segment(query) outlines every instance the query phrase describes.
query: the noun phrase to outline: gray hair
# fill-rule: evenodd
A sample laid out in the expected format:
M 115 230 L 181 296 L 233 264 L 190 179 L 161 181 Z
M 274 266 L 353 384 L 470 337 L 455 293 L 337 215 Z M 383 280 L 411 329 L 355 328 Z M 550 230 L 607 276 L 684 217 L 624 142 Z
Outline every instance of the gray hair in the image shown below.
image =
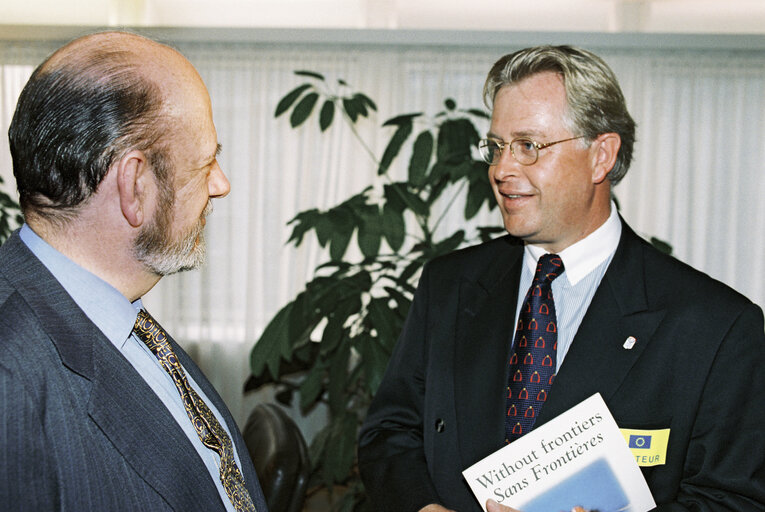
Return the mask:
M 492 67 L 487 77 L 483 91 L 484 101 L 491 110 L 497 93 L 504 86 L 520 82 L 524 79 L 541 72 L 554 72 L 561 76 L 565 87 L 568 110 L 566 123 L 573 133 L 584 136 L 591 141 L 604 133 L 617 133 L 622 140 L 615 164 L 608 176 L 612 185 L 617 184 L 626 174 L 632 159 L 636 124 L 628 112 L 623 94 L 614 73 L 602 59 L 589 51 L 569 46 L 540 46 L 525 49 L 503 56 Z

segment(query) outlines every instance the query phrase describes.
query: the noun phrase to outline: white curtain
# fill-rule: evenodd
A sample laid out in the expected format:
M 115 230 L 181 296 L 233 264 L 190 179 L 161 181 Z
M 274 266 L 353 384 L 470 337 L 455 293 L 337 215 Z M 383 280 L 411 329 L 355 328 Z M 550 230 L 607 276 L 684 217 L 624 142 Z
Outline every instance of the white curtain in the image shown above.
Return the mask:
M 359 123 L 359 133 L 379 157 L 391 133 L 378 127 L 385 119 L 407 112 L 438 113 L 449 96 L 462 108 L 483 108 L 481 94 L 485 73 L 498 57 L 518 47 L 448 49 L 406 46 L 233 44 L 187 43 L 177 44 L 201 72 L 211 93 L 216 124 L 223 149 L 220 161 L 233 186 L 229 197 L 214 202 L 215 210 L 208 224 L 208 263 L 203 269 L 166 278 L 146 297 L 146 304 L 169 331 L 192 353 L 224 398 L 242 426 L 256 398 L 243 396 L 242 387 L 248 375 L 249 351 L 271 317 L 303 287 L 325 255 L 311 237 L 299 248 L 285 245 L 292 229 L 285 224 L 298 212 L 310 208 L 328 208 L 376 181 L 376 168 L 349 128 L 338 123 L 322 135 L 314 118 L 298 130 L 290 129 L 288 117 L 272 118 L 279 99 L 304 80 L 292 72 L 303 68 L 325 74 L 333 85 L 339 77 L 377 102 L 378 113 L 372 120 Z M 668 241 L 679 258 L 738 289 L 760 305 L 765 304 L 765 144 L 765 56 L 760 52 L 736 51 L 597 48 L 618 75 L 639 130 L 634 163 L 624 182 L 615 189 L 624 217 L 639 233 Z M 6 132 L 13 104 L 27 76 L 52 46 L 44 43 L 30 48 L 0 43 L 0 127 Z M 12 179 L 5 137 L 0 142 L 0 172 L 7 182 Z M 447 212 L 443 232 L 451 232 L 463 223 L 457 207 Z M 500 225 L 499 214 L 483 211 L 471 225 Z M 403 178 L 405 165 L 393 169 Z

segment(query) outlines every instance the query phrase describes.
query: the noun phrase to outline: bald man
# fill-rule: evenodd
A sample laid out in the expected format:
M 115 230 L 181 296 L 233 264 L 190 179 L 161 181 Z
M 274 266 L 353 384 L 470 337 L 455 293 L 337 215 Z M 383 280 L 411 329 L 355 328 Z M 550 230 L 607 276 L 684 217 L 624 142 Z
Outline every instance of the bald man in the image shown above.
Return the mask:
M 195 68 L 177 51 L 137 35 L 109 31 L 80 38 L 59 49 L 35 70 L 22 92 L 9 131 L 13 169 L 26 222 L 0 249 L 0 511 L 266 511 L 266 504 L 244 442 L 228 409 L 198 367 L 144 309 L 140 299 L 165 275 L 198 267 L 205 257 L 203 230 L 212 199 L 227 195 L 230 185 L 216 159 L 220 150 L 208 93 Z

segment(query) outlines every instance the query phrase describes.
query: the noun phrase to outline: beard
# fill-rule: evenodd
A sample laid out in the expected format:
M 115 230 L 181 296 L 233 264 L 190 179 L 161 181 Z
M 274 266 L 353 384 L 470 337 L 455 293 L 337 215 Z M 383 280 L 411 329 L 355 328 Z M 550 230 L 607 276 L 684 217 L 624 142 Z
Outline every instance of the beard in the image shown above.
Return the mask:
M 174 199 L 170 187 L 161 187 L 160 199 L 152 222 L 142 227 L 134 242 L 134 253 L 137 259 L 156 275 L 165 276 L 187 270 L 191 270 L 199 267 L 204 263 L 206 251 L 204 236 L 204 224 L 203 219 L 212 212 L 212 203 L 209 199 L 200 217 L 196 223 L 178 237 L 174 239 L 172 235 L 172 216 Z

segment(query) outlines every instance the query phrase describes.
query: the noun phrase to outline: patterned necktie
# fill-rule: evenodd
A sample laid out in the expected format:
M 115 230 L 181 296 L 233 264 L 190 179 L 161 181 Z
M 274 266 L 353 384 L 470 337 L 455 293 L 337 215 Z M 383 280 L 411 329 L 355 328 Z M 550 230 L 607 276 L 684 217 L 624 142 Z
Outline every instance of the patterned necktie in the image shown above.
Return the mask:
M 220 479 L 229 498 L 237 512 L 256 512 L 255 506 L 245 486 L 243 477 L 236 464 L 231 440 L 210 409 L 189 384 L 185 373 L 168 341 L 167 334 L 147 312 L 140 309 L 133 331 L 140 340 L 144 342 L 159 361 L 164 370 L 170 375 L 178 390 L 189 418 L 204 445 L 218 453 L 220 457 Z
M 533 281 L 527 293 L 520 312 L 516 331 L 513 351 L 509 364 L 510 368 L 506 402 L 507 412 L 505 424 L 506 442 L 512 442 L 531 430 L 538 415 L 546 399 L 556 373 L 557 331 L 557 323 L 551 283 L 557 277 L 564 272 L 563 263 L 559 256 L 554 254 L 545 254 L 539 260 Z

